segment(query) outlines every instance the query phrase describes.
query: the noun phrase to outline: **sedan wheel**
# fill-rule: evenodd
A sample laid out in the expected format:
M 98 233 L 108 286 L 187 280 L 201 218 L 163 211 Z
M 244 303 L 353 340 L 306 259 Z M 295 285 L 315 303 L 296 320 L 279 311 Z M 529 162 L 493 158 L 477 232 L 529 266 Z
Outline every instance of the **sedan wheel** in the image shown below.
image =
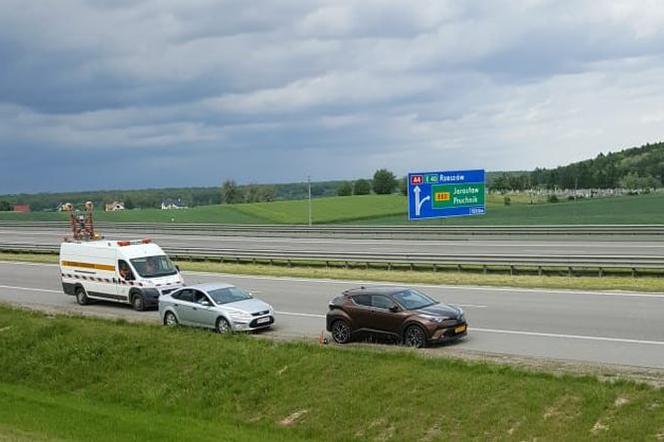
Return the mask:
M 332 336 L 335 342 L 340 344 L 344 344 L 350 341 L 351 333 L 350 327 L 345 321 L 341 320 L 336 320 L 332 325 Z
M 404 342 L 407 346 L 416 348 L 420 348 L 425 346 L 426 342 L 426 338 L 424 332 L 421 327 L 414 325 L 407 328 L 404 335 Z
M 231 333 L 231 327 L 228 321 L 224 318 L 219 318 L 217 321 L 216 327 L 216 331 L 221 334 Z
M 171 327 L 174 327 L 178 325 L 178 321 L 175 315 L 171 312 L 167 312 L 165 315 L 164 320 L 164 325 Z

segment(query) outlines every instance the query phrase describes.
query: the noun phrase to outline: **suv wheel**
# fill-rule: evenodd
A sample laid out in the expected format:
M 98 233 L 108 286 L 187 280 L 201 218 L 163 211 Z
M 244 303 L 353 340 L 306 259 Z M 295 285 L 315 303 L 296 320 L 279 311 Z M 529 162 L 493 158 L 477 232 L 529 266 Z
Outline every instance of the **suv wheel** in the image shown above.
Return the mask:
M 404 337 L 403 341 L 406 346 L 417 348 L 423 348 L 426 344 L 426 337 L 424 332 L 420 326 L 415 325 L 411 325 L 406 329 L 404 333 Z
M 90 301 L 83 287 L 77 287 L 75 293 L 76 300 L 79 305 L 88 305 Z
M 343 320 L 336 320 L 332 325 L 331 330 L 332 336 L 335 342 L 339 344 L 344 344 L 350 341 L 351 334 L 351 330 L 349 325 Z

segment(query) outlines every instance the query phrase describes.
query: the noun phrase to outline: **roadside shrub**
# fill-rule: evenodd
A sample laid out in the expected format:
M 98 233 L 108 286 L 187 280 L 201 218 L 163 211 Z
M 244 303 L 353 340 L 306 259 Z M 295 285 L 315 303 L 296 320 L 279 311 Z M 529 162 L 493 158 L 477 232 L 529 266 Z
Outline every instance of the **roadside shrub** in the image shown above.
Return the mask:
M 340 196 L 348 196 L 352 195 L 353 191 L 353 188 L 352 183 L 348 182 L 349 181 L 345 181 L 338 187 L 337 191 L 337 195 Z
M 367 195 L 371 193 L 371 184 L 368 180 L 364 179 L 359 179 L 354 182 L 353 189 L 353 194 L 356 195 Z
M 505 207 L 506 206 L 510 206 L 511 204 L 511 198 L 509 196 L 505 196 L 503 199 Z
M 374 193 L 379 194 L 391 194 L 397 186 L 397 181 L 395 175 L 391 172 L 386 169 L 380 169 L 375 172 L 372 182 Z
M 551 194 L 547 199 L 548 202 L 551 203 L 558 203 L 559 201 L 558 197 L 554 194 Z

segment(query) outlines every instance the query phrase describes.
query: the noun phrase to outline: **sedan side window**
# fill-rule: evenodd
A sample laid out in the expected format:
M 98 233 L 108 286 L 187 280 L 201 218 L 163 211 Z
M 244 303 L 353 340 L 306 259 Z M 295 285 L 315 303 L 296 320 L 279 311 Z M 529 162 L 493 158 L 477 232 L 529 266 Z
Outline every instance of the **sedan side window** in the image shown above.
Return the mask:
M 203 292 L 197 290 L 197 291 L 194 292 L 193 297 L 193 302 L 200 305 L 212 305 L 208 298 L 207 297 Z
M 173 295 L 171 296 L 174 298 L 178 300 L 189 302 L 193 302 L 193 294 L 191 289 L 184 289 Z
M 372 306 L 378 308 L 384 309 L 388 309 L 392 307 L 394 303 L 391 299 L 385 296 L 381 295 L 373 295 L 372 298 Z

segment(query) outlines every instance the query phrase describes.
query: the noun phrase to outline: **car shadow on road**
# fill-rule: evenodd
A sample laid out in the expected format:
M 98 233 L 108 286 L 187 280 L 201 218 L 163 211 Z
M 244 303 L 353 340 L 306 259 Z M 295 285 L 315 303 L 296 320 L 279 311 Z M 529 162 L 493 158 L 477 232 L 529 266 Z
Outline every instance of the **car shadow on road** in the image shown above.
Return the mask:
M 406 346 L 401 341 L 395 337 L 371 335 L 361 335 L 353 340 L 354 343 L 369 344 L 391 345 L 396 346 Z M 428 344 L 426 348 L 436 348 L 455 347 L 462 344 L 468 338 L 466 336 L 461 338 L 443 342 Z

